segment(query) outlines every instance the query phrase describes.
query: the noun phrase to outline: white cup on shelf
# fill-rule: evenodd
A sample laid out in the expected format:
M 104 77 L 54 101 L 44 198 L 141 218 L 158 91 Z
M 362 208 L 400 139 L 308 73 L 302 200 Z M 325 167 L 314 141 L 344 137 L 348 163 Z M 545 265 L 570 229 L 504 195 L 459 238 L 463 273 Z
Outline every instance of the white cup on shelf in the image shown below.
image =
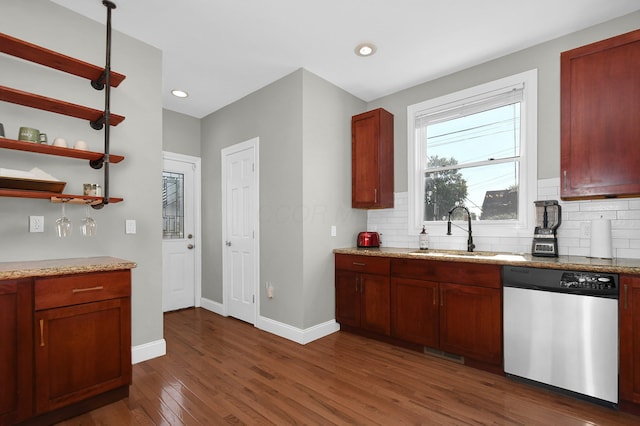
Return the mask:
M 86 142 L 82 140 L 77 140 L 74 145 L 74 149 L 79 150 L 87 150 L 88 148 L 88 146 Z
M 53 146 L 62 147 L 67 147 L 67 143 L 65 139 L 63 138 L 55 138 L 53 142 Z

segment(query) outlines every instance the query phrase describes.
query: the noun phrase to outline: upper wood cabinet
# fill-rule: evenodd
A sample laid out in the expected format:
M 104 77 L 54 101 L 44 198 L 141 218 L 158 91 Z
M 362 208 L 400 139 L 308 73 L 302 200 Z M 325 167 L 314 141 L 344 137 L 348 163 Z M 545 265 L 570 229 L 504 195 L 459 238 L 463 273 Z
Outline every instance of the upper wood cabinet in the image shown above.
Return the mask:
M 586 199 L 640 196 L 640 121 L 638 113 L 640 108 L 640 29 L 625 34 L 564 52 L 561 56 L 561 199 Z
M 352 117 L 352 207 L 369 209 L 384 208 L 392 208 L 394 204 L 394 174 L 393 115 L 384 109 L 379 108 Z

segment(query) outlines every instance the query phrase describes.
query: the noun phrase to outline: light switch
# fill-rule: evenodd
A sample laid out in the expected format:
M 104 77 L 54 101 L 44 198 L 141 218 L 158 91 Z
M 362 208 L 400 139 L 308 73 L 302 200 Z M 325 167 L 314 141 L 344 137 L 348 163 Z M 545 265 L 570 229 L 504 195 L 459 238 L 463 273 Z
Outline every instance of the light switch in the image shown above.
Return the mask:
M 127 219 L 125 223 L 125 233 L 128 234 L 136 234 L 136 220 L 131 219 Z

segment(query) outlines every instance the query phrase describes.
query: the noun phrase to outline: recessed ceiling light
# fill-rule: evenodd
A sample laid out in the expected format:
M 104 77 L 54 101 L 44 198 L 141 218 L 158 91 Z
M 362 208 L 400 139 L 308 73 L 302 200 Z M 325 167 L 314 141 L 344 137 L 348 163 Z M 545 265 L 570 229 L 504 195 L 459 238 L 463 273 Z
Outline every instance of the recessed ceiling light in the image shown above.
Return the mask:
M 184 91 L 180 90 L 173 90 L 171 91 L 172 95 L 173 95 L 180 98 L 184 98 L 188 97 L 188 93 Z
M 363 56 L 364 57 L 373 55 L 376 51 L 377 50 L 376 46 L 372 43 L 362 43 L 358 45 L 357 45 L 355 49 L 355 53 L 359 56 Z

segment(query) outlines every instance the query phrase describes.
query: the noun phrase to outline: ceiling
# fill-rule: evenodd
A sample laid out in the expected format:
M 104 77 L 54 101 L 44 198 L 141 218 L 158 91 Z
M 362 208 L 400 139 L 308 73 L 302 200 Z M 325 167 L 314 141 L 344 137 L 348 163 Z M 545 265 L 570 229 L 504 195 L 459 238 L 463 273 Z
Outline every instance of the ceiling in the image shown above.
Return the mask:
M 112 28 L 163 50 L 163 108 L 201 118 L 300 68 L 304 68 L 367 102 L 398 91 L 614 18 L 640 9 L 640 1 L 634 0 L 389 0 L 143 0 L 133 1 L 114 0 L 117 6 L 112 15 Z M 106 21 L 106 9 L 100 0 L 52 0 L 59 4 L 102 23 Z M 369 58 L 354 55 L 355 45 L 366 41 L 376 43 L 377 53 Z M 174 88 L 189 92 L 189 97 L 180 100 L 169 93 Z

